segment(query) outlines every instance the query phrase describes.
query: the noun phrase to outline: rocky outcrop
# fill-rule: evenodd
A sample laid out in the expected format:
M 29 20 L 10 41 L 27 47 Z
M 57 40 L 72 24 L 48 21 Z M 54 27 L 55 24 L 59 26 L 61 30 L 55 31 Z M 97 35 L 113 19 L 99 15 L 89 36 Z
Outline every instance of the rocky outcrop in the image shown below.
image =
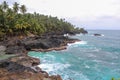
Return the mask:
M 49 76 L 49 74 L 47 72 L 43 71 L 38 67 L 36 66 L 40 64 L 40 60 L 38 59 L 27 56 L 27 52 L 30 51 L 34 50 L 35 51 L 46 51 L 57 50 L 61 50 L 66 49 L 67 43 L 72 43 L 76 41 L 80 41 L 76 39 L 71 39 L 66 36 L 66 37 L 62 35 L 55 35 L 49 36 L 51 35 L 47 35 L 45 36 L 40 36 L 28 37 L 27 39 L 27 37 L 23 39 L 19 39 L 17 38 L 4 41 L 0 42 L 0 54 L 16 54 L 16 56 L 10 58 L 5 60 L 0 60 L 0 80 L 62 80 L 60 76 L 59 75 L 55 75 Z
M 43 71 L 38 67 L 36 66 L 40 63 L 39 59 L 33 58 L 26 56 L 15 56 L 17 57 L 13 57 L 3 61 L 0 61 L 0 80 L 62 80 L 60 76 L 59 75 L 53 76 L 55 75 L 51 76 L 50 76 L 46 73 L 48 72 Z
M 67 37 L 62 36 L 58 35 L 60 36 L 49 36 L 46 38 L 45 39 L 43 35 L 43 37 L 38 37 L 31 39 L 24 40 L 23 43 L 25 46 L 26 50 L 34 50 L 37 51 L 35 50 L 43 51 L 58 50 L 66 49 L 66 47 L 64 47 L 68 44 L 66 43 L 71 43 L 79 40 L 75 39 L 71 39 Z
M 97 33 L 95 34 L 93 35 L 95 36 L 102 36 L 102 35 Z
M 27 50 L 25 49 L 24 44 L 21 43 L 21 40 L 20 40 L 16 38 L 17 39 L 12 39 L 0 42 L 0 45 L 5 47 L 6 48 L 5 51 L 6 54 L 20 54 L 25 55 L 25 52 L 27 55 Z
M 15 56 L 17 57 L 10 58 L 9 61 L 18 63 L 18 64 L 28 67 L 36 66 L 40 64 L 40 60 L 36 58 L 34 58 L 27 56 Z
M 33 40 L 29 39 L 25 40 L 24 39 L 23 44 L 25 44 L 25 48 L 28 50 L 35 49 L 48 49 L 54 47 L 60 46 L 60 44 L 64 41 L 61 41 L 59 37 L 59 40 L 58 38 L 50 37 L 49 36 L 45 38 L 44 39 L 44 35 L 43 37 L 38 37 L 31 39 Z
M 6 52 L 6 54 L 23 54 L 23 55 L 27 52 L 24 46 L 20 46 L 14 45 L 16 46 L 11 46 L 7 47 Z
M 27 37 L 23 39 L 19 40 L 21 39 L 13 39 L 1 42 L 0 44 L 6 47 L 6 51 L 5 49 L 6 54 L 13 54 L 26 55 L 28 51 L 34 50 L 37 51 L 35 50 L 40 51 L 44 51 L 57 50 L 61 50 L 66 49 L 67 43 L 71 43 L 79 40 L 75 39 L 71 39 L 66 36 L 66 37 L 62 35 L 51 35 L 53 36 L 48 35 L 46 36 L 31 37 L 27 38 Z

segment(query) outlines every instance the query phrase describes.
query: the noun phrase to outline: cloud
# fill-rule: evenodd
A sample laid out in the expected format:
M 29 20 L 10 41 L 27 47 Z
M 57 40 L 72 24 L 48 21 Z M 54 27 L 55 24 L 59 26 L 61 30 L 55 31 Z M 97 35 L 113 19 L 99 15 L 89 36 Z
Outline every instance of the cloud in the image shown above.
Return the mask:
M 8 6 L 12 6 L 14 2 L 17 2 L 17 0 L 0 0 L 0 4 L 4 2 L 5 1 L 10 5 Z
M 60 18 L 66 18 L 68 22 L 69 21 L 75 25 L 79 27 L 84 27 L 88 29 L 103 29 L 101 28 L 108 29 L 120 29 L 120 22 L 119 24 L 120 18 L 120 0 L 5 0 L 8 2 L 12 3 L 16 1 L 17 2 L 21 4 L 25 4 L 27 6 L 28 12 L 37 12 L 43 14 L 49 15 L 56 16 Z M 2 0 L 0 0 L 1 3 Z
M 107 29 L 114 30 L 112 29 L 116 30 L 120 30 L 120 21 L 119 23 L 120 19 L 119 17 L 111 16 L 100 16 L 102 17 L 97 17 L 96 20 L 88 20 L 84 21 L 82 20 L 70 18 L 67 20 L 74 24 L 78 27 L 83 27 L 87 29 Z
M 28 8 L 30 8 L 29 11 L 34 12 L 34 11 L 45 14 L 61 17 L 75 17 L 84 18 L 82 19 L 86 18 L 93 17 L 95 18 L 96 16 L 109 15 L 114 16 L 112 15 L 119 16 L 120 14 L 117 13 L 119 13 L 118 10 L 120 10 L 120 4 L 119 6 L 117 2 L 120 0 L 19 0 L 20 2 L 21 3 L 27 5 Z
M 92 20 L 97 18 L 95 17 L 104 16 L 119 16 L 120 18 L 120 1 L 118 0 L 6 0 L 7 2 L 12 3 L 16 1 L 17 2 L 21 4 L 25 4 L 27 6 L 28 12 L 38 12 L 38 13 L 50 15 L 55 16 L 67 18 L 74 18 L 76 17 L 84 20 L 88 20 L 92 18 Z M 4 1 L 5 0 L 0 0 L 0 1 Z

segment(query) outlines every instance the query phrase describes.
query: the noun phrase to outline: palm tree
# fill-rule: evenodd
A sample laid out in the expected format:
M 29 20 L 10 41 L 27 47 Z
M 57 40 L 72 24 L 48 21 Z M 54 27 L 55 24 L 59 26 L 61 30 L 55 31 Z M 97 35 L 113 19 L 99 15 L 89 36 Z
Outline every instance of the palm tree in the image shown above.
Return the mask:
M 27 10 L 25 5 L 21 5 L 20 9 L 21 13 L 25 14 L 25 13 Z
M 27 30 L 28 27 L 29 29 L 30 25 L 30 24 L 23 19 L 21 18 L 20 18 L 16 21 L 14 29 L 16 30 L 14 31 L 18 33 L 18 35 L 22 35 L 26 34 Z
M 16 13 L 18 13 L 19 7 L 19 5 L 16 1 L 13 5 L 13 11 Z
M 8 32 L 7 31 L 6 19 L 7 15 L 6 13 L 9 7 L 6 1 L 5 1 L 1 4 L 0 8 L 0 12 L 1 18 L 0 16 L 1 20 L 0 18 L 1 26 L 2 28 L 3 26 L 4 32 Z
M 6 19 L 6 23 L 8 27 L 8 31 L 7 29 L 8 34 L 10 34 L 10 36 L 13 32 L 12 28 L 13 29 L 14 28 L 14 24 L 15 20 L 14 21 L 15 17 L 14 19 L 14 13 L 12 9 L 10 8 L 9 7 L 6 13 L 7 15 Z
M 0 5 L 0 29 L 3 28 L 4 20 L 3 14 L 5 14 L 3 12 L 2 5 Z
M 8 8 L 8 5 L 6 1 L 5 0 L 2 4 L 2 7 L 4 11 L 5 13 Z
M 2 10 L 2 5 L 0 3 L 0 10 Z

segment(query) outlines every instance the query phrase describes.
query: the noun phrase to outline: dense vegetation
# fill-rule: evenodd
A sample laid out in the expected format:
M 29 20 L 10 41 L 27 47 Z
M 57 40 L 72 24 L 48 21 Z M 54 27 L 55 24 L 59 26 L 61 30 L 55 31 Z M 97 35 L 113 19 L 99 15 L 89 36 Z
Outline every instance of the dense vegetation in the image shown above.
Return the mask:
M 70 23 L 66 21 L 64 20 L 66 19 L 58 19 L 57 17 L 53 17 L 45 15 L 37 14 L 39 13 L 34 12 L 34 14 L 29 13 L 25 13 L 27 12 L 26 6 L 24 5 L 19 5 L 16 1 L 13 5 L 11 9 L 6 1 L 5 1 L 1 4 L 0 5 L 0 37 L 7 36 L 7 37 L 24 35 L 25 36 L 30 35 L 28 34 L 42 35 L 44 33 L 56 33 L 60 34 L 72 32 L 80 32 L 84 30 L 83 28 L 76 28 Z

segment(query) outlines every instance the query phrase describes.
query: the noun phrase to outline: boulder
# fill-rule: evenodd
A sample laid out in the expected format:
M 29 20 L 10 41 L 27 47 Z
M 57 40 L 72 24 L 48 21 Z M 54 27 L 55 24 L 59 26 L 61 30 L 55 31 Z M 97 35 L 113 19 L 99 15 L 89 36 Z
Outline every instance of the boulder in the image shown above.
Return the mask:
M 45 49 L 47 49 L 51 46 L 48 45 L 46 40 L 41 40 L 40 39 L 36 40 L 28 41 L 24 42 L 26 50 L 30 50 L 35 48 L 36 49 L 40 48 Z
M 21 65 L 28 67 L 36 66 L 40 64 L 40 60 L 39 59 L 27 56 L 17 56 L 15 57 L 9 58 L 9 61 L 15 62 Z
M 102 35 L 97 33 L 95 34 L 93 35 L 95 36 L 102 36 Z
M 6 54 L 26 54 L 27 52 L 25 48 L 23 47 L 25 46 L 20 46 L 17 45 L 13 46 L 8 46 L 6 50 Z
M 44 36 L 42 37 L 38 37 L 34 39 L 25 40 L 23 43 L 25 46 L 26 50 L 37 49 L 47 49 L 55 47 L 58 47 L 65 42 L 63 41 L 66 40 L 66 37 L 62 36 L 50 36 L 45 39 Z
M 7 71 L 12 72 L 21 72 L 25 71 L 25 70 L 34 72 L 35 71 L 30 68 L 31 67 L 26 67 L 15 62 L 7 61 L 3 62 L 0 63 L 0 68 L 5 68 Z

